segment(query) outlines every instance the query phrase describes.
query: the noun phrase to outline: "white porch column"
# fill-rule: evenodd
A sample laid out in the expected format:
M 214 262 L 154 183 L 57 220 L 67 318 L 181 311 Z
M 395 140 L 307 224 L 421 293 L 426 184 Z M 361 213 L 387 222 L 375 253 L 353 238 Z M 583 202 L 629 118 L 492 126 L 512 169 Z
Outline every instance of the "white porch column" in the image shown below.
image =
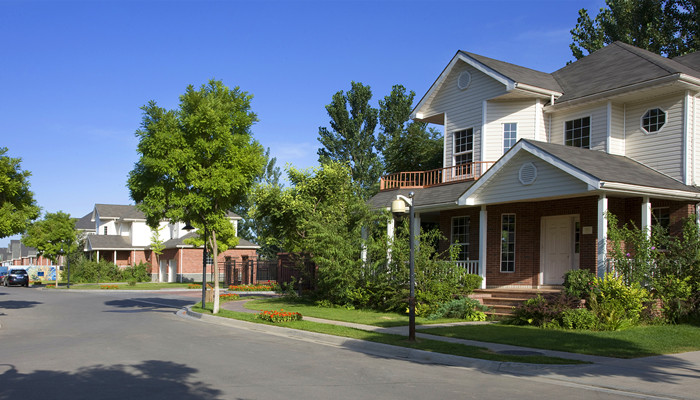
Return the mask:
M 114 250 L 113 255 L 113 260 L 115 267 L 117 264 L 117 252 L 118 251 Z
M 365 267 L 367 263 L 367 246 L 366 242 L 368 238 L 368 231 L 367 227 L 362 227 L 361 230 L 362 247 L 361 254 L 361 259 L 363 263 Z
M 101 251 L 97 250 L 96 255 L 96 261 L 99 262 L 100 258 L 100 252 Z
M 479 274 L 482 278 L 481 289 L 486 289 L 486 265 L 487 243 L 487 214 L 486 207 L 484 204 L 481 208 L 479 216 Z
M 395 221 L 392 217 L 387 223 L 387 263 L 391 263 L 391 247 L 393 243 L 394 239 Z
M 604 277 L 606 270 L 607 248 L 607 222 L 608 200 L 605 194 L 603 194 L 599 197 L 598 204 L 597 216 L 598 221 L 597 234 L 598 241 L 597 244 L 597 277 Z
M 641 212 L 641 227 L 647 238 L 651 238 L 652 216 L 651 204 L 648 196 L 644 196 L 642 201 Z

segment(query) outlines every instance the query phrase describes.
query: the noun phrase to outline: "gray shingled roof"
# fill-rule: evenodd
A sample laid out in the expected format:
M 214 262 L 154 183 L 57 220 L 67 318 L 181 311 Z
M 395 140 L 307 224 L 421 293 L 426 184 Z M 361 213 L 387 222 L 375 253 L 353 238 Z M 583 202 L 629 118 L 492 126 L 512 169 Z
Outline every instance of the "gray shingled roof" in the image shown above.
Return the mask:
M 115 218 L 116 219 L 121 219 L 144 220 L 146 219 L 145 215 L 134 205 L 119 205 L 99 204 L 95 204 L 95 208 L 97 209 L 100 218 L 107 219 Z M 239 215 L 229 211 L 227 214 L 228 217 L 233 218 L 242 219 Z
M 556 71 L 552 74 L 563 89 L 564 94 L 557 99 L 558 103 L 564 102 L 594 94 L 624 87 L 682 73 L 688 75 L 700 78 L 700 71 L 694 69 L 685 64 L 633 46 L 617 41 L 583 58 Z M 688 62 L 696 56 L 688 57 Z
M 696 70 L 700 71 L 700 51 L 692 53 L 686 55 L 673 58 L 672 60 L 680 63 Z
M 522 139 L 524 141 L 546 152 L 577 169 L 602 181 L 630 184 L 634 185 L 692 192 L 700 192 L 700 188 L 686 185 L 681 182 L 627 157 L 610 154 L 604 152 L 530 140 Z
M 79 219 L 77 219 L 75 225 L 76 229 L 84 231 L 95 231 L 95 223 L 91 220 L 92 218 L 92 211 Z
M 196 234 L 195 232 L 191 232 L 179 238 L 175 239 L 171 239 L 163 243 L 166 249 L 169 248 L 174 248 L 184 246 L 190 246 L 186 244 L 185 245 L 184 240 L 194 237 Z M 242 238 L 239 238 L 239 244 L 234 248 L 252 247 L 259 248 L 260 246 Z
M 452 203 L 456 204 L 457 199 L 470 187 L 474 184 L 475 181 L 462 182 L 431 187 L 427 188 L 405 189 L 389 190 L 379 192 L 368 201 L 369 205 L 374 208 L 379 208 L 390 207 L 392 201 L 396 199 L 396 196 L 400 194 L 406 196 L 412 191 L 414 192 L 414 203 L 416 207 L 435 206 Z
M 557 81 L 551 74 L 531 69 L 502 61 L 493 59 L 473 53 L 462 51 L 465 54 L 497 72 L 516 82 L 534 86 L 558 92 L 562 92 L 562 88 Z
M 108 250 L 131 249 L 141 249 L 145 247 L 138 247 L 132 246 L 127 237 L 119 235 L 88 235 L 87 240 L 89 245 L 88 247 L 93 250 Z

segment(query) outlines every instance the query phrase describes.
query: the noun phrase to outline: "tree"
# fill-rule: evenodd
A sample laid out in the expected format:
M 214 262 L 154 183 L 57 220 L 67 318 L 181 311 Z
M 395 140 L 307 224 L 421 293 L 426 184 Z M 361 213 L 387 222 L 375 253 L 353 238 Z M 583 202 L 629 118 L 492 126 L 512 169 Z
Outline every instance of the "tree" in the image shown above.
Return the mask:
M 150 248 L 155 259 L 155 266 L 152 262 L 151 267 L 151 274 L 154 269 L 159 270 L 160 266 L 159 261 L 160 256 L 165 248 L 165 246 L 160 236 L 160 233 L 163 227 L 160 224 L 154 227 L 151 227 L 151 239 Z
M 379 134 L 386 173 L 394 173 L 404 171 L 426 171 L 441 168 L 443 159 L 443 144 L 442 135 L 437 131 L 428 127 L 427 123 L 416 121 L 410 121 L 410 116 L 415 95 L 413 91 L 406 93 L 406 89 L 401 85 L 394 85 L 390 94 L 380 101 L 379 123 L 384 131 Z
M 30 222 L 39 217 L 40 210 L 35 201 L 28 180 L 31 173 L 27 171 L 22 170 L 20 164 L 22 159 L 7 157 L 8 148 L 0 148 L 0 238 L 9 236 L 24 232 Z
M 250 106 L 252 96 L 236 87 L 231 90 L 220 81 L 212 80 L 197 91 L 191 84 L 180 98 L 179 110 L 165 110 L 152 101 L 142 108 L 144 112 L 141 128 L 135 132 L 139 140 L 138 151 L 140 158 L 129 175 L 128 186 L 132 197 L 146 216 L 148 225 L 154 229 L 162 219 L 189 222 L 198 228 L 198 235 L 191 243 L 206 246 L 211 252 L 214 263 L 214 270 L 218 271 L 217 254 L 239 243 L 227 212 L 243 202 L 256 179 L 262 174 L 265 160 L 262 146 L 253 139 L 250 128 L 257 119 Z M 214 280 L 214 295 L 213 313 L 219 313 L 219 281 L 217 276 Z
M 698 0 L 606 0 L 607 8 L 601 8 L 599 13 L 592 21 L 586 9 L 580 9 L 576 27 L 570 31 L 573 41 L 569 46 L 575 58 L 579 59 L 615 41 L 621 41 L 669 57 L 673 57 L 700 50 L 700 38 Z
M 75 228 L 75 218 L 71 218 L 69 214 L 59 211 L 55 213 L 47 213 L 42 220 L 36 221 L 30 225 L 21 240 L 25 246 L 36 248 L 38 255 L 48 258 L 55 264 L 59 263 L 58 255 L 67 254 L 73 254 L 78 248 L 78 234 Z M 59 278 L 59 274 L 57 269 L 56 274 L 56 281 L 58 284 Z
M 380 144 L 375 134 L 379 111 L 368 104 L 372 97 L 371 87 L 353 81 L 350 89 L 346 94 L 341 90 L 334 94 L 331 103 L 325 107 L 330 118 L 330 130 L 325 127 L 320 127 L 318 140 L 323 146 L 318 150 L 319 162 L 323 164 L 333 161 L 346 163 L 350 166 L 353 181 L 357 183 L 361 194 L 365 198 L 371 195 L 383 172 L 383 168 L 379 154 L 381 151 Z

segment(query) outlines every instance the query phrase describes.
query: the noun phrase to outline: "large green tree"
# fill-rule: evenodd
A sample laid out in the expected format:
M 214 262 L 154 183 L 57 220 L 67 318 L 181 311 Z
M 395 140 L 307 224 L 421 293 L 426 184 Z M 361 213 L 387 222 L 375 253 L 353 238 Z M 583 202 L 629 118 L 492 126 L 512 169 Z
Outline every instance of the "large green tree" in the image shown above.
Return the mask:
M 36 248 L 38 254 L 49 259 L 55 264 L 59 263 L 59 255 L 74 253 L 78 248 L 78 234 L 75 228 L 75 218 L 71 218 L 69 214 L 59 211 L 55 213 L 47 213 L 42 220 L 38 220 L 30 225 L 21 240 L 24 245 Z M 59 278 L 57 270 L 56 282 Z
M 371 87 L 352 81 L 350 90 L 346 93 L 341 90 L 333 95 L 331 103 L 326 108 L 330 119 L 330 129 L 320 126 L 318 139 L 322 146 L 318 151 L 319 161 L 322 164 L 332 161 L 347 163 L 351 169 L 353 181 L 357 183 L 362 196 L 367 197 L 372 194 L 372 189 L 377 183 L 383 172 L 383 168 L 380 157 L 381 148 L 375 132 L 378 120 L 379 111 L 368 103 L 372 97 Z
M 0 238 L 9 236 L 24 232 L 30 222 L 39 217 L 40 210 L 35 201 L 31 191 L 28 179 L 31 173 L 21 169 L 21 159 L 7 156 L 8 148 L 0 148 Z
M 615 41 L 620 41 L 669 57 L 673 57 L 700 50 L 700 13 L 697 0 L 606 0 L 607 8 L 602 8 L 593 20 L 586 9 L 580 9 L 576 26 L 571 31 L 573 41 L 570 48 L 575 58 L 579 59 Z
M 394 85 L 390 94 L 380 101 L 379 123 L 382 130 L 379 135 L 386 174 L 405 171 L 424 171 L 441 168 L 443 159 L 443 144 L 442 135 L 437 131 L 428 127 L 427 123 L 410 120 L 415 92 L 411 91 L 407 93 L 406 88 L 401 85 Z
M 139 160 L 129 175 L 128 184 L 131 196 L 147 217 L 147 222 L 153 229 L 163 219 L 188 222 L 198 228 L 198 238 L 192 242 L 197 245 L 203 244 L 211 251 L 214 262 L 214 271 L 218 271 L 217 257 L 220 252 L 236 245 L 238 241 L 228 215 L 229 211 L 244 201 L 255 180 L 262 174 L 265 160 L 263 147 L 252 137 L 251 126 L 257 119 L 251 108 L 252 96 L 236 87 L 231 90 L 220 81 L 213 80 L 196 90 L 191 84 L 180 98 L 179 109 L 165 110 L 152 101 L 142 108 L 144 112 L 141 128 L 137 131 Z M 219 313 L 219 281 L 215 273 L 213 313 Z

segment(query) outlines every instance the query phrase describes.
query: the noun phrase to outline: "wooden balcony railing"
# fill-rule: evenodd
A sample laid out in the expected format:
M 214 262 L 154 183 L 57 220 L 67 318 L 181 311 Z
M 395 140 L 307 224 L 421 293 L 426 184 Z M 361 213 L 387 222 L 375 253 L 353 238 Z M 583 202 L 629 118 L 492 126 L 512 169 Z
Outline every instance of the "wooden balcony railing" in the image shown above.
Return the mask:
M 380 178 L 380 190 L 388 190 L 402 188 L 422 188 L 464 181 L 475 180 L 479 177 L 494 164 L 490 162 L 476 162 L 427 171 L 420 171 L 402 172 L 386 175 Z

